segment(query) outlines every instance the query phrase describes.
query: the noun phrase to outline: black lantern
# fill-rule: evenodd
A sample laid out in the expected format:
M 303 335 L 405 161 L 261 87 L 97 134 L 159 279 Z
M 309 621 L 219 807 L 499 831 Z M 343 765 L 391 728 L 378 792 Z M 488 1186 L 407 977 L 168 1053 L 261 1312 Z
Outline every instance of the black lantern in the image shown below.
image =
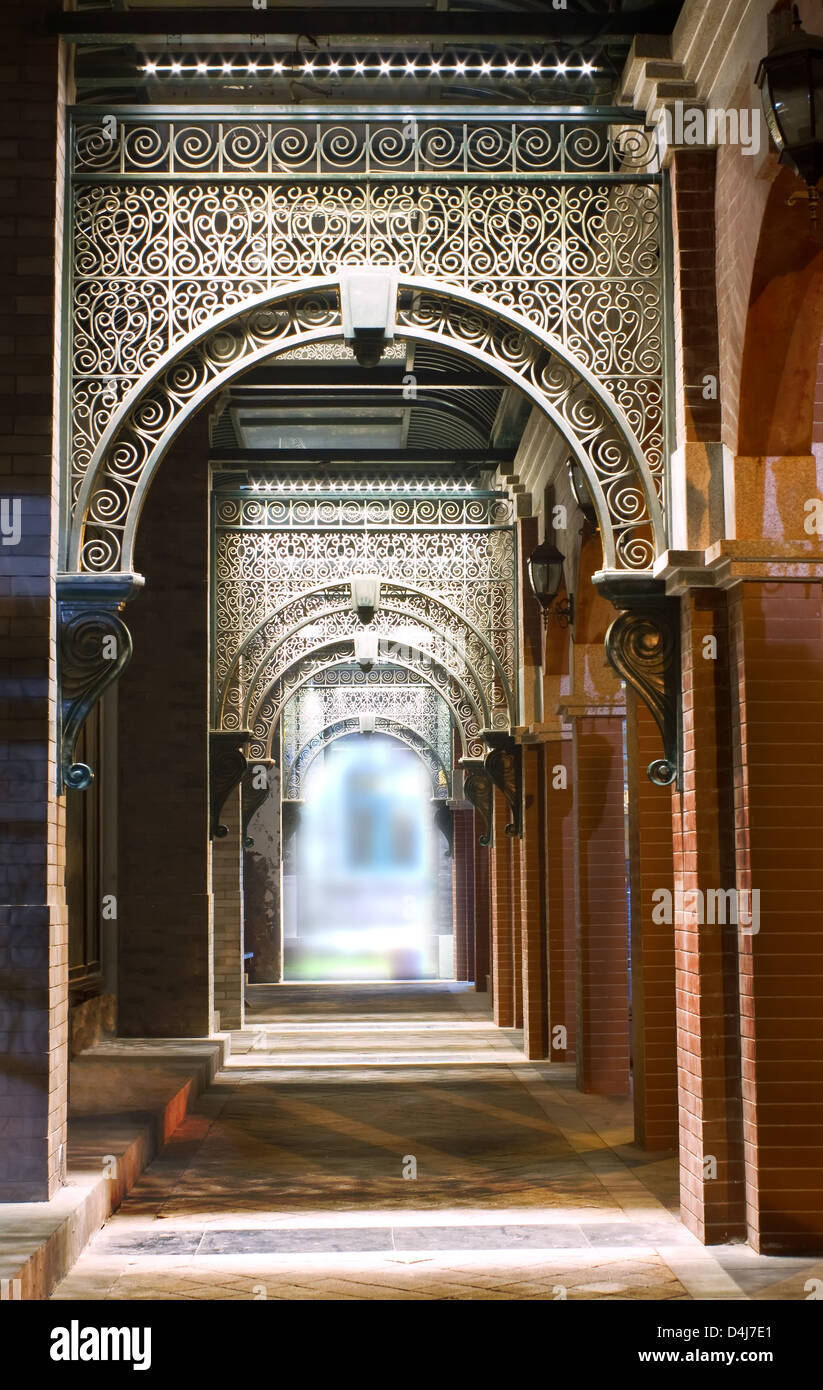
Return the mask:
M 799 197 L 808 197 L 812 222 L 816 227 L 819 198 L 817 184 L 823 174 L 823 38 L 806 34 L 801 30 L 799 15 L 795 5 L 795 27 L 792 35 L 778 42 L 761 62 L 756 80 L 760 90 L 765 119 L 780 156 L 780 160 L 808 185 L 808 194 L 797 194 L 790 202 Z
M 535 596 L 543 611 L 545 620 L 553 619 L 566 627 L 573 619 L 573 600 L 570 596 L 566 603 L 557 604 L 556 600 L 563 578 L 565 557 L 551 542 L 545 541 L 529 556 L 528 567 L 530 583 Z

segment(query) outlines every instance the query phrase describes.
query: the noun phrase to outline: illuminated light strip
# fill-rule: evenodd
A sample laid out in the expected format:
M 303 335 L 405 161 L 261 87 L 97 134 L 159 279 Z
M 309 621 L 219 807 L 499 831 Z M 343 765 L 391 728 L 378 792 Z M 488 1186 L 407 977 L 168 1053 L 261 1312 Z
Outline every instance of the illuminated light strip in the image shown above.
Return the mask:
M 349 72 L 357 76 L 423 76 L 442 73 L 460 76 L 476 72 L 482 75 L 537 76 L 548 73 L 589 76 L 600 71 L 596 64 L 586 61 L 579 64 L 570 64 L 564 60 L 551 64 L 525 58 L 496 62 L 488 60 L 460 59 L 450 62 L 437 59 L 406 60 L 402 63 L 381 59 L 370 62 L 360 59 L 347 62 L 336 59 L 306 58 L 297 63 L 280 60 L 235 62 L 223 61 L 212 63 L 201 60 L 191 62 L 147 60 L 139 69 L 149 75 L 194 73 L 200 75 L 222 74 L 228 76 L 247 74 L 264 75 L 268 73 L 279 74 L 285 72 L 309 74 L 313 72 L 340 73 Z

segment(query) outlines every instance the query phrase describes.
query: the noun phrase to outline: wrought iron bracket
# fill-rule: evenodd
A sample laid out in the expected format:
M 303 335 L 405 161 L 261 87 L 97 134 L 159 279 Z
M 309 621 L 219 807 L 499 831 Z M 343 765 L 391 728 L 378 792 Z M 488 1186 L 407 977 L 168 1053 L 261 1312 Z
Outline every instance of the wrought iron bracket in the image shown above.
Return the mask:
M 461 759 L 460 765 L 464 770 L 463 792 L 466 798 L 479 814 L 485 827 L 485 833 L 480 835 L 479 842 L 483 847 L 489 847 L 493 841 L 493 785 L 482 759 Z
M 522 836 L 523 820 L 522 758 L 522 749 L 509 732 L 501 730 L 482 730 L 481 734 L 490 751 L 486 754 L 485 765 L 492 782 L 502 793 L 511 811 L 512 819 L 505 827 L 505 833 L 514 837 Z
M 242 750 L 251 736 L 248 730 L 231 731 L 210 731 L 209 739 L 210 838 L 225 838 L 228 834 L 228 827 L 220 823 L 220 815 L 230 793 L 240 784 L 248 766 L 248 762 Z
M 664 756 L 648 765 L 648 777 L 655 785 L 664 786 L 679 782 L 682 769 L 682 713 L 680 647 L 680 603 L 678 599 L 666 596 L 664 582 L 651 580 L 633 583 L 608 577 L 601 581 L 595 580 L 601 593 L 623 610 L 611 625 L 606 635 L 606 654 L 615 671 L 633 688 L 650 710 L 661 732 Z
M 132 656 L 132 638 L 120 614 L 126 602 L 143 584 L 143 576 L 132 574 L 66 575 L 57 577 L 58 642 L 58 795 L 68 789 L 85 790 L 94 779 L 94 772 L 87 764 L 74 761 L 74 748 L 85 720 L 106 689 L 118 679 Z
M 454 822 L 453 811 L 443 800 L 433 799 L 432 803 L 434 815 L 434 824 L 444 837 L 447 843 L 447 858 L 454 858 Z
M 274 759 L 256 759 L 249 763 L 241 781 L 241 813 L 242 841 L 244 848 L 251 849 L 254 845 L 254 839 L 248 835 L 248 827 L 255 814 L 268 798 L 272 784 L 271 774 L 276 765 Z

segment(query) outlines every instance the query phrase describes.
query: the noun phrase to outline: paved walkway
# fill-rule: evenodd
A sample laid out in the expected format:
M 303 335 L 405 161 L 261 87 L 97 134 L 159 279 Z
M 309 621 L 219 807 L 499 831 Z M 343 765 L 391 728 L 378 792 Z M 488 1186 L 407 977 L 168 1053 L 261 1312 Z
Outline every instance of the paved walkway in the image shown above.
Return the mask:
M 56 1299 L 645 1299 L 804 1299 L 806 1280 L 823 1277 L 823 1261 L 757 1258 L 745 1245 L 705 1250 L 677 1221 L 675 1159 L 644 1156 L 631 1142 L 631 1111 L 627 1101 L 578 1095 L 570 1068 L 525 1062 L 518 1033 L 497 1031 L 489 1020 L 484 998 L 466 986 L 251 986 L 247 1031 L 233 1035 L 231 1059 L 133 1191 L 54 1293 Z

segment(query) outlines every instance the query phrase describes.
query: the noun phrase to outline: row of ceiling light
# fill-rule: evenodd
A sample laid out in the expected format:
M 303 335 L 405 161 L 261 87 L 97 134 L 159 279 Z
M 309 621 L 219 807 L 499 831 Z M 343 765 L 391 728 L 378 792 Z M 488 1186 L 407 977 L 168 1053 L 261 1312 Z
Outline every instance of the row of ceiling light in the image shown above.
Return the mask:
M 250 487 L 253 492 L 269 492 L 282 493 L 327 491 L 352 493 L 367 492 L 405 493 L 420 492 L 435 493 L 461 491 L 471 493 L 477 490 L 477 483 L 470 481 L 461 481 L 450 479 L 443 481 L 407 481 L 399 477 L 395 480 L 358 480 L 344 481 L 320 479 L 315 478 L 310 480 L 296 479 L 265 481 L 253 480 L 243 488 Z
M 358 76 L 428 76 L 441 74 L 458 76 L 471 74 L 515 76 L 544 75 L 591 76 L 598 71 L 596 65 L 588 60 L 572 63 L 567 60 L 546 60 L 523 57 L 498 61 L 478 58 L 456 59 L 452 61 L 430 58 L 397 60 L 383 59 L 290 57 L 286 59 L 222 60 L 169 60 L 165 58 L 148 60 L 141 67 L 147 75 L 185 74 L 230 76 L 241 74 L 279 75 L 289 73 L 334 75 L 348 73 Z

